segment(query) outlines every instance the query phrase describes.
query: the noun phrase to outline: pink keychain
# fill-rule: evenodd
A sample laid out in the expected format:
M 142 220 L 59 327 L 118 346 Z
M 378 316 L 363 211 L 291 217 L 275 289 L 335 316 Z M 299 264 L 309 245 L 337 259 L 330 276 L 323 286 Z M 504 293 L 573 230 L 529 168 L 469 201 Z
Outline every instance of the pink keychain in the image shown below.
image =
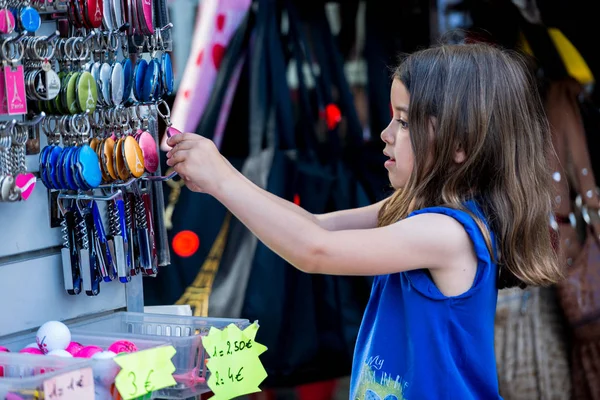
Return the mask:
M 153 173 L 157 171 L 159 164 L 159 157 L 158 153 L 157 144 L 152 135 L 147 131 L 142 131 L 141 129 L 136 132 L 135 137 L 142 151 L 144 162 L 145 169 L 150 173 Z

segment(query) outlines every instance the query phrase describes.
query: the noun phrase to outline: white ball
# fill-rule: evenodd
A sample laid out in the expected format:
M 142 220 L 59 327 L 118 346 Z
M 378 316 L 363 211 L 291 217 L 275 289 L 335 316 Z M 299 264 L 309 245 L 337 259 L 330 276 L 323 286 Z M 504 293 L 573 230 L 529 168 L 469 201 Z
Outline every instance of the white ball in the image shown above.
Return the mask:
M 67 326 L 61 322 L 57 321 L 51 321 L 42 325 L 38 330 L 36 336 L 36 341 L 40 349 L 46 354 L 53 350 L 65 350 L 71 341 L 71 334 Z
M 57 349 L 51 351 L 46 355 L 50 356 L 54 356 L 67 358 L 71 358 L 73 357 L 70 353 L 65 350 Z
M 91 358 L 94 360 L 93 367 L 94 378 L 98 386 L 110 387 L 114 382 L 120 368 L 112 359 L 116 356 L 116 353 L 109 351 L 104 351 L 94 354 Z

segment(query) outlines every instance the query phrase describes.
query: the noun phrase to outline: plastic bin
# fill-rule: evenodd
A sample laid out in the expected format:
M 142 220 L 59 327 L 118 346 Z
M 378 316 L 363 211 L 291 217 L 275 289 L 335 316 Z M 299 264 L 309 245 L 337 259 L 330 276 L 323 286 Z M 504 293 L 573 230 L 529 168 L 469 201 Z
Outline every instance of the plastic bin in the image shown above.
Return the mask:
M 131 341 L 137 346 L 138 350 L 144 350 L 169 344 L 159 338 L 152 339 L 146 336 L 138 335 L 128 335 L 125 337 L 117 333 L 111 334 L 101 334 L 97 335 L 91 334 L 78 333 L 71 330 L 72 336 L 72 341 L 80 343 L 85 346 L 90 345 L 95 345 L 106 349 L 113 343 L 118 340 L 125 339 Z M 88 359 L 67 358 L 62 360 L 70 361 L 79 360 L 87 361 L 92 367 L 94 375 L 94 380 L 97 388 L 96 393 L 96 400 L 106 400 L 114 397 L 110 394 L 110 390 L 116 376 L 121 368 L 111 359 L 102 360 L 92 359 Z M 17 352 L 28 345 L 35 342 L 36 333 L 28 333 L 8 338 L 0 338 L 0 346 L 4 346 L 12 352 Z M 27 355 L 41 360 L 54 359 L 54 357 L 39 355 Z M 25 356 L 25 354 L 18 354 L 18 356 Z M 120 396 L 114 396 L 115 399 Z
M 91 366 L 90 360 L 61 358 L 57 357 L 39 356 L 27 354 L 4 353 L 0 353 L 0 400 L 9 399 L 7 400 L 20 399 L 27 400 L 35 398 L 35 392 L 43 393 L 43 386 L 45 381 L 62 374 Z
M 179 384 L 156 392 L 156 397 L 163 399 L 185 399 L 205 393 L 209 390 L 206 384 L 207 374 L 205 363 L 207 356 L 202 346 L 202 337 L 207 335 L 211 327 L 222 329 L 233 323 L 241 329 L 245 328 L 250 325 L 249 320 L 235 319 L 209 318 L 126 312 L 120 312 L 109 315 L 97 317 L 69 325 L 73 332 L 99 335 L 104 334 L 118 335 L 124 339 L 131 337 L 157 337 L 173 345 L 177 352 L 172 360 L 176 369 L 174 377 Z

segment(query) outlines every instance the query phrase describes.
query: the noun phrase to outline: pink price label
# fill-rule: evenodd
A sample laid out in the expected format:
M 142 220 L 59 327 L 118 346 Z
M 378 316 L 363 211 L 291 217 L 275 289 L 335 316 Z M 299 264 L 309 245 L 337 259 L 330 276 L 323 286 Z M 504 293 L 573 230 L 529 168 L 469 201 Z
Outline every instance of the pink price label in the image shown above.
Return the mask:
M 90 367 L 78 370 L 59 375 L 47 380 L 43 384 L 44 396 L 46 400 L 94 400 L 95 394 L 92 369 Z

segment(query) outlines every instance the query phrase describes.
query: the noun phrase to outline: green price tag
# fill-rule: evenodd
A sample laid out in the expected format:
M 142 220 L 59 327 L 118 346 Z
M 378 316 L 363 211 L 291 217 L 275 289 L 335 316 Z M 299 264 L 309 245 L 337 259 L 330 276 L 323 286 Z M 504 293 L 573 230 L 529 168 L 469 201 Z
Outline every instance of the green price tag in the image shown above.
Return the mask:
M 251 325 L 242 331 L 236 326 L 232 324 L 221 330 L 212 327 L 206 337 L 202 341 L 204 347 L 210 356 L 207 366 L 211 373 L 207 383 L 214 394 L 213 400 L 229 400 L 243 395 L 260 391 L 259 386 L 268 376 L 258 356 L 268 349 L 254 340 L 259 329 L 256 323 Z
M 175 369 L 171 359 L 176 353 L 174 346 L 165 346 L 156 348 L 140 351 L 134 353 L 122 354 L 114 358 L 115 362 L 122 368 L 115 380 L 115 385 L 124 400 L 130 400 L 163 388 L 177 384 L 172 375 Z

